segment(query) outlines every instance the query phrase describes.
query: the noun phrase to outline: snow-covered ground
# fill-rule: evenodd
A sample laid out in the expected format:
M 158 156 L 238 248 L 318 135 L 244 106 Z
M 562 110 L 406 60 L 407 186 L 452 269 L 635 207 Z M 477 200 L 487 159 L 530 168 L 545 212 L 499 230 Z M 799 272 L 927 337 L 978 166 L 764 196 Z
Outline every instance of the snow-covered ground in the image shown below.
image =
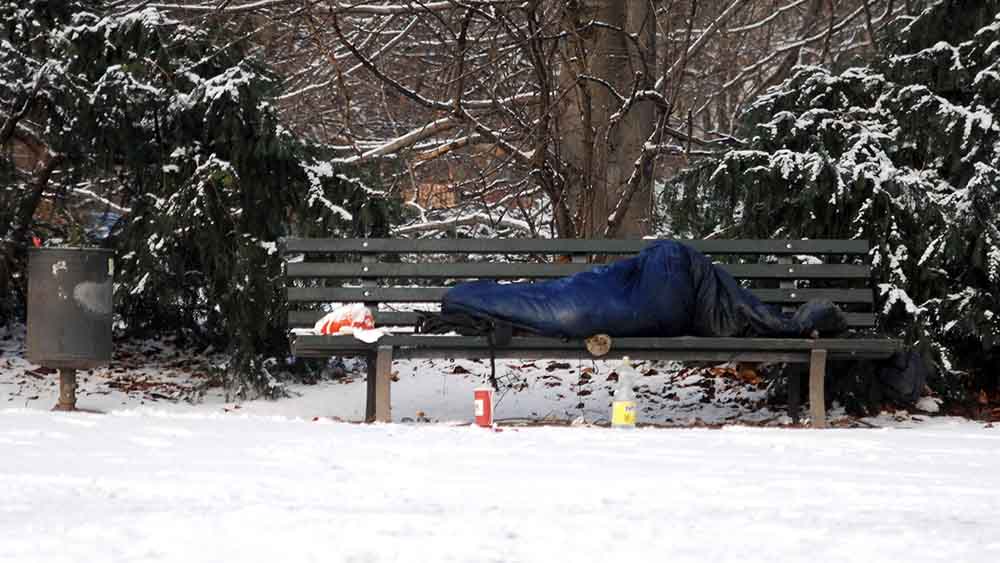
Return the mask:
M 79 373 L 78 408 L 104 412 L 151 407 L 172 412 L 232 412 L 357 421 L 363 419 L 365 386 L 363 361 L 348 361 L 341 379 L 322 381 L 314 385 L 289 385 L 292 397 L 278 401 L 250 401 L 237 404 L 229 401 L 221 387 L 210 387 L 212 358 L 181 354 L 167 342 L 144 342 L 118 345 L 111 366 Z M 640 407 L 639 422 L 672 425 L 742 423 L 782 425 L 790 421 L 781 409 L 773 410 L 767 406 L 766 382 L 740 379 L 733 368 L 692 369 L 668 362 L 639 362 L 636 386 Z M 504 389 L 497 395 L 496 416 L 497 420 L 529 420 L 607 422 L 618 363 L 585 360 L 517 361 L 497 361 L 497 375 Z M 397 380 L 392 386 L 392 409 L 394 421 L 472 422 L 474 389 L 483 385 L 490 369 L 487 361 L 463 360 L 416 360 L 393 362 Z M 0 406 L 49 410 L 58 398 L 58 374 L 27 362 L 23 355 L 24 326 L 5 331 L 0 327 Z M 848 423 L 842 409 L 834 409 L 831 417 L 835 422 Z
M 690 562 L 907 561 L 994 562 L 1000 560 L 1000 431 L 953 419 L 934 419 L 910 428 L 830 430 L 826 431 L 762 428 L 614 430 L 594 427 L 529 427 L 494 432 L 476 427 L 435 424 L 359 425 L 271 416 L 126 410 L 105 415 L 56 413 L 12 408 L 0 413 L 0 562 L 250 561 L 655 561 Z
M 209 360 L 186 358 L 154 343 L 119 349 L 110 368 L 82 374 L 79 405 L 105 414 L 49 412 L 56 395 L 55 377 L 21 358 L 21 335 L 4 333 L 0 343 L 0 562 L 250 561 L 610 561 L 908 561 L 992 562 L 1000 559 L 1000 431 L 987 424 L 953 418 L 887 414 L 859 422 L 866 427 L 819 430 L 738 425 L 719 429 L 693 428 L 614 430 L 589 424 L 606 417 L 607 366 L 504 363 L 500 375 L 526 388 L 508 393 L 497 409 L 500 418 L 584 419 L 575 426 L 503 426 L 497 431 L 471 426 L 471 389 L 479 384 L 485 367 L 471 362 L 398 362 L 399 380 L 393 387 L 396 424 L 364 425 L 338 421 L 360 417 L 363 383 L 348 370 L 346 381 L 296 387 L 297 398 L 234 404 L 211 388 L 196 404 L 175 398 L 193 397 Z M 684 373 L 667 366 L 647 366 L 646 419 L 663 423 L 707 422 L 782 423 L 781 415 L 762 408 L 760 387 L 711 372 Z

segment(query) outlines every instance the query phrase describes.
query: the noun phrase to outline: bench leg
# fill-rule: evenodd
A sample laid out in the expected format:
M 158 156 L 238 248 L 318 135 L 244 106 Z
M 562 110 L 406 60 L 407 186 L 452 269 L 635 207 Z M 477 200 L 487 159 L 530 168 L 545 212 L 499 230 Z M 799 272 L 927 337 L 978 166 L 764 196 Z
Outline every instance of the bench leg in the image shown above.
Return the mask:
M 827 350 L 814 349 L 811 353 L 809 389 L 810 413 L 812 420 L 812 426 L 815 428 L 823 428 L 827 427 L 826 420 L 825 397 L 825 378 Z
M 368 367 L 366 407 L 365 422 L 391 422 L 391 373 L 393 350 L 391 346 L 378 346 L 377 352 L 368 355 Z

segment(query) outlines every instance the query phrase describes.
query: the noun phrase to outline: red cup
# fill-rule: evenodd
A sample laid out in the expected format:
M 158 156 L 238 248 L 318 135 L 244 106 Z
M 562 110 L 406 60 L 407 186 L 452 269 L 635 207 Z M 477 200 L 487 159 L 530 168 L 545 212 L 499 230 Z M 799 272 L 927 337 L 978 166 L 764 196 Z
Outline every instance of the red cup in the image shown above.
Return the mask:
M 475 419 L 476 424 L 483 427 L 491 427 L 493 423 L 493 388 L 475 388 L 474 393 Z

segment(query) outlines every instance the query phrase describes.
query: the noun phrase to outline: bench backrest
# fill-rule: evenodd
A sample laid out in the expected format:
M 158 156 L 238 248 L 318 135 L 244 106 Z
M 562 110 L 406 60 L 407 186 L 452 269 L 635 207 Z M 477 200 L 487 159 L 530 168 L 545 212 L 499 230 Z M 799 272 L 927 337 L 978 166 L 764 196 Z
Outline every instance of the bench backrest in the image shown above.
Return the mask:
M 416 324 L 416 309 L 433 309 L 450 285 L 471 279 L 532 280 L 565 276 L 594 267 L 590 258 L 635 255 L 654 240 L 542 239 L 285 239 L 281 249 L 286 259 L 286 294 L 289 305 L 288 327 L 311 327 L 323 314 L 321 304 L 363 302 L 375 310 L 378 304 L 386 304 L 376 314 L 377 326 L 404 326 Z M 829 299 L 847 311 L 849 324 L 856 329 L 874 327 L 874 293 L 868 261 L 869 243 L 861 240 L 685 240 L 681 242 L 708 255 L 765 302 L 788 308 L 815 298 Z

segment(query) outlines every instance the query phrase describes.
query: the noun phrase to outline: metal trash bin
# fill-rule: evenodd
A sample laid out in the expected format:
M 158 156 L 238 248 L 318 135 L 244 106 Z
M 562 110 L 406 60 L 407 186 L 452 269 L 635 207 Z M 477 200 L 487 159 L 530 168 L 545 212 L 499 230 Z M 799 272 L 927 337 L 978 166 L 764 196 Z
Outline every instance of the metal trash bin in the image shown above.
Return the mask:
M 107 249 L 85 248 L 37 248 L 29 250 L 28 285 L 27 356 L 31 362 L 61 371 L 60 399 L 56 409 L 72 411 L 75 407 L 75 370 L 93 368 L 108 364 L 112 355 L 113 280 L 114 264 L 113 251 Z

